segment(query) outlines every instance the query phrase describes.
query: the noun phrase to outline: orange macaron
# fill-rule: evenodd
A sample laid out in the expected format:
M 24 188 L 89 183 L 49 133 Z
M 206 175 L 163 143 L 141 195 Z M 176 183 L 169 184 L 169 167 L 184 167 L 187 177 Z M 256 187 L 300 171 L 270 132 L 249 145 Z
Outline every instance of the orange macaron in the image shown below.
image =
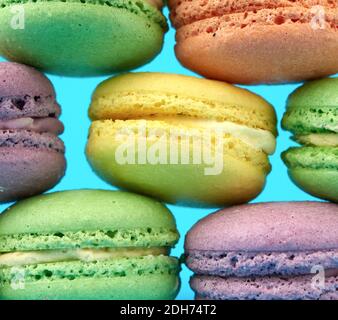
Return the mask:
M 336 53 L 338 49 L 338 2 L 334 0 L 222 0 L 168 0 L 171 11 L 171 21 L 177 30 L 176 39 L 177 44 L 175 49 L 177 57 L 184 66 L 208 78 L 243 84 L 297 82 L 310 79 L 319 78 L 338 72 L 338 61 Z

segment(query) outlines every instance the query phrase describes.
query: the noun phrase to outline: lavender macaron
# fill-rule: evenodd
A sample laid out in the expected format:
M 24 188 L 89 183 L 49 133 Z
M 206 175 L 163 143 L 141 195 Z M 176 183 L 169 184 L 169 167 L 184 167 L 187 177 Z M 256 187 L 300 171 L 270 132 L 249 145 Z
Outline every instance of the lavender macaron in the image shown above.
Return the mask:
M 58 137 L 64 130 L 63 125 L 58 119 L 61 113 L 60 107 L 56 101 L 56 95 L 52 84 L 42 73 L 30 67 L 16 63 L 0 62 L 0 203 L 12 201 L 41 193 L 55 186 L 64 175 L 66 164 L 64 153 L 64 144 Z
M 214 213 L 201 220 L 188 232 L 185 242 L 185 254 L 187 266 L 195 273 L 191 279 L 190 284 L 198 299 L 237 300 L 338 300 L 338 205 L 334 204 L 317 202 L 277 202 L 273 203 L 250 204 L 232 207 Z

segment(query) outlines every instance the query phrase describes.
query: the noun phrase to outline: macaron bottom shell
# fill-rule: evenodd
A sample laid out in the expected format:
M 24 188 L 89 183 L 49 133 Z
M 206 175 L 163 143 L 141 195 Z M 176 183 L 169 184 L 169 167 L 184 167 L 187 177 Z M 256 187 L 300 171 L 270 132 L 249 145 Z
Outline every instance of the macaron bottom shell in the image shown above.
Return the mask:
M 338 295 L 337 291 L 338 285 L 338 276 L 327 277 L 325 283 L 325 289 L 312 287 L 314 275 L 308 275 L 296 277 L 281 277 L 275 276 L 260 278 L 259 277 L 253 278 L 223 278 L 215 276 L 203 276 L 196 275 L 191 278 L 190 284 L 196 295 L 196 299 L 201 300 L 290 300 L 338 300 Z
M 10 6 L 0 9 L 0 23 L 2 27 L 0 31 L 0 53 L 7 59 L 34 66 L 52 73 L 75 76 L 107 74 L 136 67 L 149 61 L 161 50 L 164 30 L 160 24 L 144 16 L 132 13 L 130 11 L 100 4 L 84 4 L 80 2 L 52 2 L 42 1 L 33 3 L 29 2 L 22 4 L 25 15 L 24 30 L 12 28 L 11 23 L 13 19 L 13 14 Z M 160 17 L 160 11 L 156 14 Z
M 300 188 L 312 195 L 319 198 L 335 202 L 338 202 L 338 147 L 333 147 L 307 146 L 305 147 L 298 147 L 289 149 L 282 154 L 282 158 L 288 167 L 288 173 L 293 182 Z
M 41 280 L 36 282 L 24 283 L 24 289 L 13 289 L 13 284 L 15 288 L 15 283 L 0 287 L 0 299 L 7 300 L 101 300 L 170 300 L 175 299 L 179 289 L 179 280 L 177 276 L 173 275 L 146 275 L 142 276 L 131 276 L 120 278 L 76 278 L 73 280 L 59 280 L 55 281 L 45 280 Z M 19 288 L 20 284 L 18 281 L 17 285 Z
M 292 181 L 300 188 L 312 195 L 319 198 L 331 201 L 338 203 L 338 169 L 322 169 L 300 168 L 296 168 L 294 169 L 289 169 L 288 173 Z
M 0 203 L 12 201 L 41 193 L 51 188 L 59 182 L 65 173 L 66 165 L 64 154 L 44 149 L 14 148 L 16 147 L 0 147 Z
M 266 153 L 254 149 L 234 138 L 228 138 L 228 144 L 224 142 L 224 149 L 219 153 L 214 149 L 211 153 L 215 163 L 205 164 L 201 158 L 199 163 L 194 164 L 194 155 L 193 145 L 189 144 L 189 152 L 187 164 L 182 164 L 182 158 L 178 157 L 178 163 L 172 163 L 169 158 L 170 150 L 170 145 L 159 138 L 148 139 L 146 143 L 147 158 L 144 164 L 137 161 L 144 156 L 143 149 L 141 153 L 135 148 L 133 155 L 135 163 L 121 163 L 117 156 L 121 143 L 116 139 L 118 131 L 113 122 L 106 121 L 101 124 L 97 120 L 92 127 L 86 151 L 88 160 L 95 172 L 107 182 L 122 188 L 157 198 L 166 202 L 187 205 L 194 205 L 204 207 L 213 207 L 247 202 L 256 197 L 262 190 L 265 184 L 265 179 L 270 169 Z M 154 146 L 160 150 L 167 150 L 165 163 L 161 164 L 156 158 L 148 160 L 149 151 L 154 150 Z M 210 148 L 202 148 L 202 155 Z M 175 129 L 170 125 L 167 132 L 169 137 L 169 129 Z M 157 123 L 159 129 L 165 128 L 164 124 L 160 127 Z

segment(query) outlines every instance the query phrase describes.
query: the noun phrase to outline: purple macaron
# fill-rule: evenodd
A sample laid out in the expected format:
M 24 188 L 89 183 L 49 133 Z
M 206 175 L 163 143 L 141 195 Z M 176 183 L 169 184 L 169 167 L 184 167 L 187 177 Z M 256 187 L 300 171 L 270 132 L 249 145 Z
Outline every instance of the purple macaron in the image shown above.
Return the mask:
M 251 204 L 232 207 L 214 213 L 199 221 L 188 233 L 185 240 L 185 253 L 187 266 L 195 273 L 190 282 L 192 288 L 196 294 L 197 299 L 239 300 L 304 299 L 314 300 L 321 299 L 331 299 L 338 300 L 338 204 L 314 202 L 276 202 L 270 203 Z
M 42 73 L 30 67 L 16 63 L 0 62 L 0 203 L 12 201 L 44 192 L 57 184 L 65 173 L 66 163 L 64 155 L 64 144 L 58 137 L 64 130 L 63 125 L 58 119 L 61 112 L 60 107 L 56 101 L 56 95 L 52 84 Z

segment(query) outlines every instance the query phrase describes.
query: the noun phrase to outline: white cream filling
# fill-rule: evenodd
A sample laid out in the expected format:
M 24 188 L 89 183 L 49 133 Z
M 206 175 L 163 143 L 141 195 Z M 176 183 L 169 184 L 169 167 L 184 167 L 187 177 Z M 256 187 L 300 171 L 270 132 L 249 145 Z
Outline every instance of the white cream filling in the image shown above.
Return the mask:
M 234 137 L 240 140 L 249 145 L 254 149 L 261 150 L 270 155 L 274 153 L 276 148 L 276 139 L 274 135 L 269 131 L 261 129 L 256 128 L 252 128 L 244 125 L 238 124 L 228 121 L 219 121 L 203 119 L 176 118 L 174 117 L 151 117 L 147 118 L 144 118 L 144 120 L 163 121 L 168 123 L 181 124 L 188 127 L 199 129 L 203 129 L 217 132 L 221 132 L 225 134 L 229 134 Z
M 0 267 L 3 266 L 10 267 L 15 266 L 57 262 L 72 261 L 77 261 L 89 262 L 101 260 L 106 260 L 125 257 L 137 257 L 151 255 L 168 255 L 168 248 L 162 247 L 155 247 L 151 248 L 120 248 L 98 249 L 80 249 L 58 250 L 45 250 L 37 251 L 17 252 L 5 253 L 0 255 Z
M 338 134 L 336 133 L 320 133 L 316 134 L 312 134 L 300 136 L 296 136 L 296 140 L 301 143 L 304 144 L 318 146 L 330 146 L 335 147 L 333 146 L 338 146 Z

